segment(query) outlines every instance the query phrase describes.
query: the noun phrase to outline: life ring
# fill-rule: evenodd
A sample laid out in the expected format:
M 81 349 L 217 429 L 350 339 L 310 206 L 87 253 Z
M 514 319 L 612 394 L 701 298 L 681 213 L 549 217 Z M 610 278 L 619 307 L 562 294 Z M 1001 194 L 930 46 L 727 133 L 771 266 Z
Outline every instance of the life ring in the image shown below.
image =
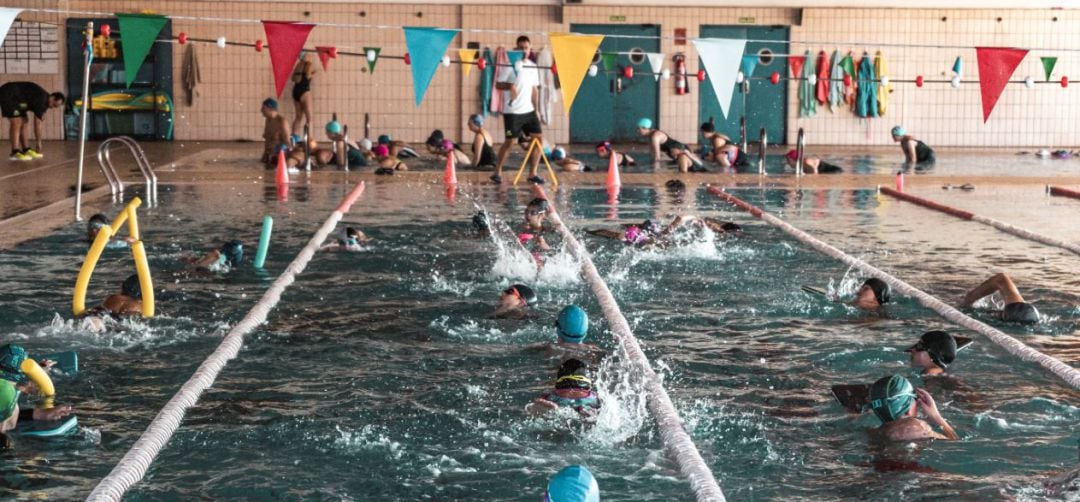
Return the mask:
M 144 246 L 140 236 L 136 210 L 143 203 L 138 197 L 134 197 L 109 226 L 102 227 L 97 235 L 88 252 L 78 275 L 74 290 L 73 301 L 73 312 L 75 316 L 81 316 L 86 312 L 85 299 L 90 279 L 103 251 L 111 238 L 127 223 L 128 233 L 136 241 L 130 245 L 142 293 L 142 315 L 147 318 L 153 317 L 155 312 L 152 280 Z

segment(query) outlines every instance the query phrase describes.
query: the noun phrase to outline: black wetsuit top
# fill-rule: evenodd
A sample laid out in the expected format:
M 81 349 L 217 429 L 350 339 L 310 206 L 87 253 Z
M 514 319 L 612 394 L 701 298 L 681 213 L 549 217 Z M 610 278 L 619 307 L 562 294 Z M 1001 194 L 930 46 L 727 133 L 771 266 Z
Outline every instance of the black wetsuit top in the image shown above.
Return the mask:
M 496 154 L 491 144 L 487 142 L 485 137 L 476 163 L 477 166 L 494 166 L 497 162 Z
M 817 170 L 818 174 L 833 173 L 840 173 L 844 171 L 841 167 L 828 163 L 824 161 L 820 161 Z
M 934 162 L 935 158 L 934 151 L 928 145 L 917 139 L 915 149 L 917 163 Z
M 667 140 L 660 145 L 660 150 L 674 159 L 675 157 L 670 150 L 674 149 L 678 149 L 687 152 L 689 151 L 688 147 L 684 144 L 674 139 L 669 136 Z

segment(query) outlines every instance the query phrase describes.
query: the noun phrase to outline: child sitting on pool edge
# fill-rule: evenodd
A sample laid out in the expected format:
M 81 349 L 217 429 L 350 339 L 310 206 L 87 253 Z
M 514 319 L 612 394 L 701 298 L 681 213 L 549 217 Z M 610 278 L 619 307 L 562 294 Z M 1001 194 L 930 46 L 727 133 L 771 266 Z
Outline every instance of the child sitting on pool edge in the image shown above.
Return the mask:
M 526 407 L 526 412 L 532 415 L 542 415 L 560 408 L 569 408 L 576 411 L 585 418 L 595 417 L 602 404 L 596 392 L 592 388 L 592 383 L 588 376 L 588 369 L 585 363 L 577 359 L 569 359 L 563 362 L 558 372 L 554 390 L 546 393 L 536 399 Z
M 372 150 L 376 158 L 378 166 L 374 173 L 378 175 L 392 175 L 397 171 L 405 171 L 409 169 L 405 163 L 390 155 L 390 149 L 384 144 L 374 145 Z

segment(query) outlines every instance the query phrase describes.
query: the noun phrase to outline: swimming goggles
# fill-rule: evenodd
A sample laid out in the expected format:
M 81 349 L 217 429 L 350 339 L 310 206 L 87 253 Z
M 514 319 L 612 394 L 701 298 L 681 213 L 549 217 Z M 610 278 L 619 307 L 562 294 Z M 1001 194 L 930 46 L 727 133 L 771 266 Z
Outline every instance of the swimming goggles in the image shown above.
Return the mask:
M 567 376 L 560 377 L 556 380 L 556 384 L 562 383 L 567 381 L 572 382 L 583 384 L 588 387 L 591 387 L 591 380 L 583 375 L 565 375 Z
M 528 303 L 518 291 L 515 287 L 511 287 L 503 291 L 503 294 L 511 294 L 517 298 L 523 306 L 528 306 Z
M 869 403 L 870 409 L 877 409 L 884 408 L 889 410 L 890 416 L 892 415 L 892 410 L 888 403 L 897 400 L 908 397 L 917 398 L 917 395 L 913 392 L 906 392 L 886 398 L 874 400 Z M 894 419 L 897 417 L 891 417 Z

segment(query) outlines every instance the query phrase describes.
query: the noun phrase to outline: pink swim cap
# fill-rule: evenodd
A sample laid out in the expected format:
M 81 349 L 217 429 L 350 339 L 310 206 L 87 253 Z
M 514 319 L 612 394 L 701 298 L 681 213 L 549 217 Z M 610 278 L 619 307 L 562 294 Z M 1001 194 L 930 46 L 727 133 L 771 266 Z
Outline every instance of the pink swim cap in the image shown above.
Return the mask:
M 638 226 L 629 226 L 624 233 L 624 241 L 629 244 L 634 244 L 634 245 L 642 243 L 646 241 L 647 237 Z
M 385 145 L 380 144 L 373 147 L 372 153 L 378 157 L 385 157 L 389 156 L 389 148 Z
M 535 238 L 535 235 L 530 233 L 521 233 L 516 237 L 518 237 L 520 244 L 524 246 L 530 241 Z
M 453 150 L 454 149 L 454 145 L 452 141 L 450 140 L 443 140 L 442 144 L 441 142 L 441 147 L 443 151 L 448 152 Z
M 792 161 L 796 161 L 798 158 L 798 154 L 797 150 L 793 149 L 788 151 L 786 155 L 787 160 Z

